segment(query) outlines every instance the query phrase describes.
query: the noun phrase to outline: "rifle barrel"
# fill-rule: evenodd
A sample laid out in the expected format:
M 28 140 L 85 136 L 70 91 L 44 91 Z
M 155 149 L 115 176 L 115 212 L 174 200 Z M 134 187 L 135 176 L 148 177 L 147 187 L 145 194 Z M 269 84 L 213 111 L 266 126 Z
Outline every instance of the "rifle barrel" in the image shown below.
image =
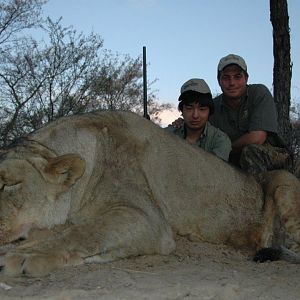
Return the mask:
M 143 50 L 143 99 L 144 113 L 144 117 L 148 119 L 149 119 L 148 113 L 147 110 L 147 72 L 146 55 L 146 48 L 144 45 Z

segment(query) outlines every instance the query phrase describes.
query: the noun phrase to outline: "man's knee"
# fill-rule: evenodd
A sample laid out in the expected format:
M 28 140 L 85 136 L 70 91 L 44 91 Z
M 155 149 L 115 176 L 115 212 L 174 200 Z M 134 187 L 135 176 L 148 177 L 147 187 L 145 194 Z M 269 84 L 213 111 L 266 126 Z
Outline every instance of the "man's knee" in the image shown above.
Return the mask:
M 240 165 L 242 169 L 252 174 L 257 174 L 261 172 L 279 169 L 286 169 L 288 164 L 289 154 L 287 150 L 283 148 L 274 147 L 268 144 L 258 145 L 252 144 L 246 146 L 242 151 L 240 161 Z

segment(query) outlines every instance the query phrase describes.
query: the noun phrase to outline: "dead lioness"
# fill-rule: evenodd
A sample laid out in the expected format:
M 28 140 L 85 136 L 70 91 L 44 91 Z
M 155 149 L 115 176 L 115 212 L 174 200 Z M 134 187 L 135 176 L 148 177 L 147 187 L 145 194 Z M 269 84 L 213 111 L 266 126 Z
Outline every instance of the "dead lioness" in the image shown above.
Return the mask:
M 23 140 L 2 151 L 0 159 L 0 243 L 7 252 L 2 260 L 3 272 L 12 276 L 23 274 L 31 276 L 41 276 L 61 267 L 89 262 L 105 262 L 131 256 L 150 254 L 169 254 L 175 249 L 174 234 L 186 236 L 190 239 L 215 243 L 225 243 L 240 248 L 256 251 L 266 247 L 287 246 L 295 251 L 299 251 L 300 235 L 300 222 L 299 181 L 292 175 L 280 170 L 263 175 L 260 184 L 253 177 L 235 169 L 215 156 L 190 145 L 147 120 L 130 112 L 95 112 L 60 119 L 29 135 Z M 9 244 L 20 239 L 29 239 L 17 247 L 4 248 Z

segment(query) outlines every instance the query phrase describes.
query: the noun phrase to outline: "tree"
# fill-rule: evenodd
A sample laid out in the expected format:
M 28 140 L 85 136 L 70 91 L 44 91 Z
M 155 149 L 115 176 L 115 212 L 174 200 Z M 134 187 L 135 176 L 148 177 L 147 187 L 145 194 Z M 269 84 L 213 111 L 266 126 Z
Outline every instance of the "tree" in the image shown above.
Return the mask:
M 291 93 L 290 95 L 291 83 L 292 69 L 290 51 L 291 48 L 290 43 L 290 33 L 287 0 L 270 0 L 270 17 L 273 28 L 273 48 L 274 62 L 273 75 L 274 97 L 278 112 L 279 130 L 280 135 L 285 138 L 285 139 L 290 150 L 292 147 L 292 130 L 290 120 L 290 103 Z
M 9 24 L 24 24 L 17 27 L 19 31 L 5 27 L 6 32 L 18 32 L 18 37 L 12 38 L 14 34 L 8 34 L 0 47 L 0 129 L 1 135 L 0 144 L 6 145 L 16 138 L 40 127 L 60 117 L 85 112 L 96 109 L 114 109 L 131 110 L 142 114 L 143 103 L 142 68 L 142 62 L 140 57 L 134 59 L 126 55 L 114 54 L 110 51 L 103 49 L 103 41 L 101 37 L 93 33 L 86 36 L 79 34 L 71 27 L 63 27 L 60 20 L 54 22 L 49 18 L 41 23 L 34 23 L 29 14 L 22 14 L 23 21 Z M 42 31 L 47 38 L 47 42 L 35 40 L 31 37 L 25 37 L 20 34 L 22 29 L 26 28 L 27 23 L 30 29 L 35 24 L 39 24 Z M 154 113 L 165 108 L 166 104 L 160 105 L 156 100 L 156 96 L 149 83 L 149 101 L 150 111 Z M 28 1 L 38 9 L 42 1 Z M 11 6 L 23 1 L 10 1 Z M 156 114 L 154 120 L 160 121 Z
M 30 0 L 26 1 L 18 0 L 12 0 L 8 1 L 0 1 L 0 69 L 1 67 L 0 76 L 0 82 L 1 86 L 0 91 L 0 115 L 1 119 L 0 128 L 2 134 L 0 144 L 2 140 L 6 140 L 12 127 L 12 125 L 17 118 L 18 112 L 21 106 L 20 99 L 15 97 L 15 105 L 10 105 L 6 100 L 10 98 L 11 94 L 16 96 L 15 84 L 19 79 L 14 72 L 10 72 L 7 67 L 14 58 L 12 54 L 16 49 L 22 49 L 22 45 L 26 44 L 26 36 L 20 36 L 22 31 L 36 27 L 41 24 L 40 14 L 41 14 L 41 6 L 47 2 L 43 0 Z M 10 93 L 7 94 L 7 90 L 4 87 L 5 85 L 10 86 Z M 26 73 L 26 70 L 22 70 L 23 74 Z M 17 108 L 14 112 L 13 107 Z
M 29 29 L 35 27 L 39 25 L 41 21 L 40 17 L 41 11 L 41 7 L 48 1 L 44 0 L 12 0 L 8 1 L 0 1 L 0 44 L 10 43 L 10 42 L 19 38 L 18 34 L 25 29 Z
M 92 34 L 86 38 L 67 28 L 62 28 L 59 22 L 52 22 L 49 18 L 43 29 L 48 33 L 49 45 L 27 38 L 10 43 L 11 51 L 0 49 L 2 58 L 0 65 L 0 94 L 2 98 L 1 113 L 1 124 L 2 142 L 6 143 L 19 136 L 27 133 L 61 116 L 84 111 L 82 98 L 78 99 L 78 90 L 83 91 L 90 76 L 98 66 L 98 51 L 103 45 L 101 38 Z

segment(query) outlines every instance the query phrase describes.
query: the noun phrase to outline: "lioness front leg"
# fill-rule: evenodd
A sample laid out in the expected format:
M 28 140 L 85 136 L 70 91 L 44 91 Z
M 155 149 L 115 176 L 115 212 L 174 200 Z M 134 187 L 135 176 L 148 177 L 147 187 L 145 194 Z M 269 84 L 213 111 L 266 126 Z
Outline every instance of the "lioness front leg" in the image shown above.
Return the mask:
M 267 248 L 268 251 L 264 253 L 265 250 L 258 252 L 257 260 L 262 261 L 270 259 L 268 249 L 273 249 L 278 250 L 275 256 L 279 257 L 276 259 L 282 259 L 300 263 L 300 256 L 299 258 L 300 251 L 300 184 L 298 179 L 290 173 L 285 171 L 272 171 L 264 173 L 261 177 L 261 181 L 265 194 L 264 220 L 265 224 L 262 231 L 261 242 L 262 248 Z M 284 248 L 288 248 L 296 253 L 294 253 Z M 267 258 L 261 258 L 261 256 L 265 256 Z
M 38 277 L 46 275 L 50 273 L 56 269 L 66 266 L 74 265 L 78 265 L 83 262 L 82 258 L 76 253 L 73 254 L 69 252 L 63 251 L 54 251 L 50 248 L 49 251 L 42 251 L 34 250 L 29 252 L 22 251 L 18 251 L 11 253 L 7 254 L 4 260 L 4 271 L 5 275 L 12 276 L 26 275 L 27 276 Z
M 53 232 L 44 235 L 42 238 L 38 235 L 30 238 L 16 247 L 7 251 L 5 256 L 1 260 L 1 264 L 4 274 L 10 276 L 26 275 L 36 277 L 43 276 L 58 268 L 70 265 L 76 265 L 81 264 L 83 260 L 78 252 L 70 247 L 64 246 L 67 245 L 72 246 L 69 242 L 73 242 L 68 237 L 68 233 L 72 230 L 69 228 L 66 230 L 59 228 L 55 233 Z
M 272 202 L 273 209 L 272 207 L 273 213 L 265 216 L 269 218 L 273 218 L 273 220 L 266 220 L 269 221 L 274 221 L 275 217 L 279 217 L 280 220 L 286 234 L 289 238 L 291 243 L 290 247 L 295 251 L 300 253 L 300 184 L 298 179 L 290 173 L 282 170 L 280 171 L 271 171 L 264 174 L 262 182 L 266 197 L 267 200 Z M 265 213 L 268 213 L 267 209 Z
M 31 248 L 19 248 L 7 254 L 4 260 L 4 273 L 11 276 L 24 275 L 38 277 L 48 274 L 54 270 L 62 267 L 81 264 L 85 262 L 103 262 L 112 261 L 121 258 L 138 255 L 159 253 L 160 254 L 168 254 L 175 249 L 175 244 L 170 226 L 159 215 L 155 214 L 151 216 L 138 209 L 118 206 L 101 215 L 98 220 L 93 220 L 83 224 L 72 225 L 55 236 L 49 239 L 41 240 L 38 244 Z
M 116 260 L 122 258 L 133 256 L 151 254 L 161 254 L 166 255 L 175 250 L 175 243 L 171 227 L 159 213 L 158 211 L 151 211 L 147 213 L 138 208 L 123 206 L 118 206 L 105 213 L 97 223 L 99 230 L 96 230 L 94 239 L 97 245 L 93 251 L 84 255 L 84 261 L 88 263 L 95 262 L 103 263 Z

